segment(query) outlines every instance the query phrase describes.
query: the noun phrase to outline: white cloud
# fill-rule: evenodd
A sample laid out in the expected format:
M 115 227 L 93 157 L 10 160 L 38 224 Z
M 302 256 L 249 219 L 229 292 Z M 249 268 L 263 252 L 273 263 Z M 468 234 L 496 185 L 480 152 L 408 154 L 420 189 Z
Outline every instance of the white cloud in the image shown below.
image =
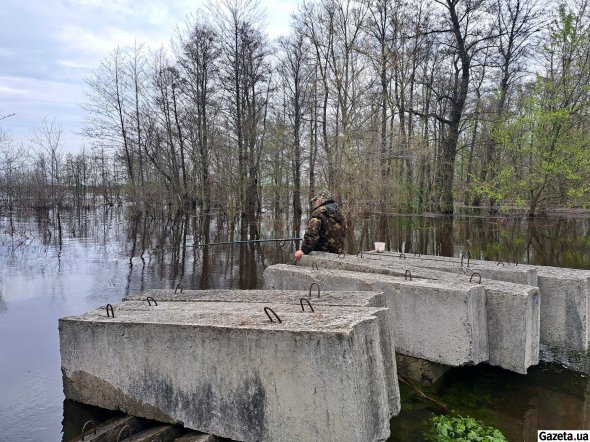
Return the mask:
M 61 60 L 61 59 L 56 61 L 57 65 L 63 66 L 67 68 L 84 69 L 91 69 L 95 67 L 95 64 L 87 63 L 76 60 Z
M 25 94 L 28 92 L 24 89 L 20 89 L 7 86 L 0 85 L 0 101 L 4 101 L 6 98 L 6 96 L 15 95 L 20 95 Z
M 119 46 L 132 46 L 136 43 L 145 44 L 153 49 L 168 44 L 175 35 L 176 25 L 184 25 L 186 17 L 202 6 L 205 0 L 27 0 L 23 1 L 3 1 L 0 22 L 0 101 L 5 112 L 16 112 L 16 116 L 4 122 L 16 136 L 24 135 L 39 123 L 41 117 L 45 115 L 63 123 L 72 134 L 81 127 L 83 118 L 81 108 L 77 105 L 83 101 L 84 79 L 95 69 L 106 56 Z M 289 17 L 300 0 L 268 0 L 260 2 L 267 10 L 267 30 L 271 39 L 288 31 Z M 81 141 L 72 136 L 71 145 L 80 145 Z

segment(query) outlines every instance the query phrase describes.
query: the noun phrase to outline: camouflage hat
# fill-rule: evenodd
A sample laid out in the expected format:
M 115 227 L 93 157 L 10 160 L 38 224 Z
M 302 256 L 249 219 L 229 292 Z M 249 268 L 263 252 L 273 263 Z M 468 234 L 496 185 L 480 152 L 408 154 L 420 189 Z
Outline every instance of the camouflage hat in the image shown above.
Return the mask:
M 332 194 L 327 190 L 323 189 L 314 196 L 310 201 L 310 203 L 314 203 L 315 201 L 319 199 L 321 204 L 325 203 L 325 202 L 333 200 Z

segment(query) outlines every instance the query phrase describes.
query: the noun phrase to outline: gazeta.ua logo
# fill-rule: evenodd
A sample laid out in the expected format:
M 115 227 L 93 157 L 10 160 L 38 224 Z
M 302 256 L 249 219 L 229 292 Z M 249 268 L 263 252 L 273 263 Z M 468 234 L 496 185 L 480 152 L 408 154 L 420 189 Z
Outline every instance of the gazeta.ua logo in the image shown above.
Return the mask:
M 580 430 L 538 430 L 538 441 L 590 441 L 590 431 Z

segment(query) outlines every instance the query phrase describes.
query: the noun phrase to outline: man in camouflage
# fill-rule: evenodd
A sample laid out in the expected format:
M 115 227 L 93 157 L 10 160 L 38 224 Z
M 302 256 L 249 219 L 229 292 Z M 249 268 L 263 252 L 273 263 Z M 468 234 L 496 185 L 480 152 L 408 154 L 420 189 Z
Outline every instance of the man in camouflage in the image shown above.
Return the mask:
M 324 251 L 334 253 L 340 253 L 344 252 L 345 240 L 345 232 L 346 226 L 344 217 L 329 192 L 323 191 L 312 199 L 312 213 L 308 222 L 300 250 L 295 252 L 295 259 L 299 260 L 304 254 L 308 254 L 312 251 Z

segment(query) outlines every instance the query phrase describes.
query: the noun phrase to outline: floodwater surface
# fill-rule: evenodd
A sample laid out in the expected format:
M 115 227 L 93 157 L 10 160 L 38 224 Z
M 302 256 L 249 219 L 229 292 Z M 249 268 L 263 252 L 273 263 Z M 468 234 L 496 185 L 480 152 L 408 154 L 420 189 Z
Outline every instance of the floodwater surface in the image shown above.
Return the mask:
M 81 214 L 61 213 L 61 233 L 56 227 L 53 213 L 0 214 L 0 441 L 62 441 L 75 436 L 84 421 L 91 417 L 109 416 L 109 412 L 64 400 L 60 367 L 58 317 L 80 314 L 108 303 L 119 303 L 123 296 L 154 288 L 175 288 L 180 282 L 185 289 L 228 288 L 262 288 L 262 272 L 267 265 L 291 262 L 293 244 L 289 242 L 201 246 L 236 239 L 225 220 L 191 217 L 168 220 L 146 218 L 128 219 L 123 210 L 102 209 Z M 392 441 L 417 441 L 425 439 L 431 416 L 444 413 L 443 404 L 457 414 L 474 417 L 501 430 L 511 441 L 536 440 L 536 429 L 590 429 L 590 386 L 587 376 L 548 363 L 531 368 L 528 375 L 520 375 L 481 364 L 476 367 L 455 369 L 436 387 L 421 387 L 421 393 L 402 383 L 402 413 L 391 421 Z M 457 256 L 469 250 L 472 257 L 500 260 L 516 257 L 520 262 L 590 269 L 590 218 L 546 218 L 532 221 L 519 218 L 460 217 L 450 218 L 392 216 L 355 221 L 349 253 L 372 248 L 373 241 L 385 241 L 387 250 Z M 261 238 L 273 238 L 289 236 L 266 225 L 261 225 Z

